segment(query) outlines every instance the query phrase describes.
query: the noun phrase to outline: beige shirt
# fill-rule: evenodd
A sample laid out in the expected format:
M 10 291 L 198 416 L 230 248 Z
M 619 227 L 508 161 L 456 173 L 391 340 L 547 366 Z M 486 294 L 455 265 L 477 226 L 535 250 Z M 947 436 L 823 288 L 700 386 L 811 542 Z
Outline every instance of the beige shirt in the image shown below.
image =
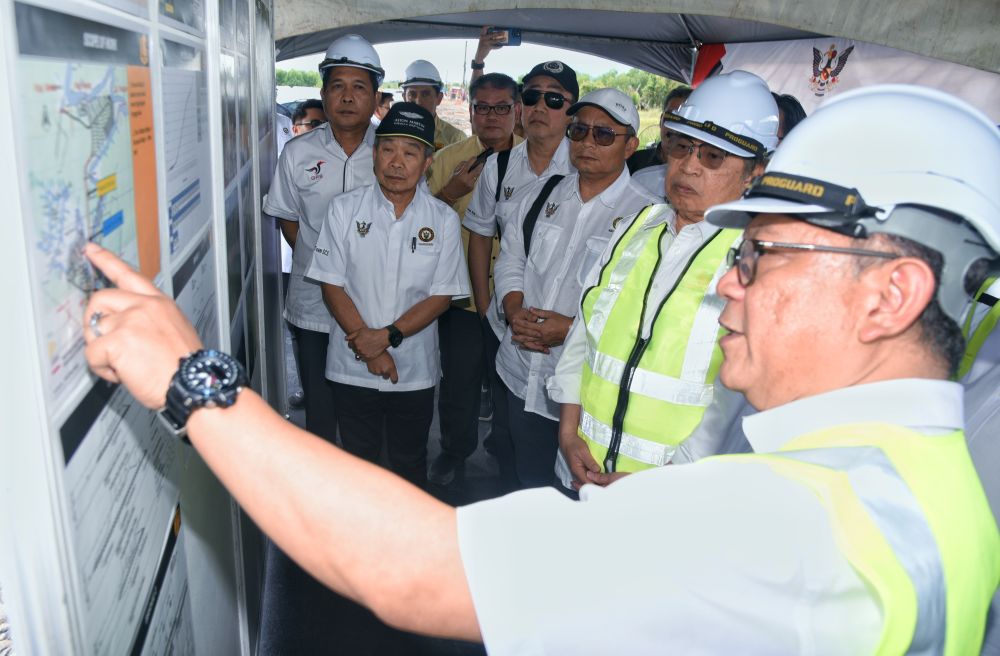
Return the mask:
M 440 150 L 449 145 L 463 140 L 468 137 L 463 131 L 444 121 L 439 117 L 435 115 L 435 150 Z

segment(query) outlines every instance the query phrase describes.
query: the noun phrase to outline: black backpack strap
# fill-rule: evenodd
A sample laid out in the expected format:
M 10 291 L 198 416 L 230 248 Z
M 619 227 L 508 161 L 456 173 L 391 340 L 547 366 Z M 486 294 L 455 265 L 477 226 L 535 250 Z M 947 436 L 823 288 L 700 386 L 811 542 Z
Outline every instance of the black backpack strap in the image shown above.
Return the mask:
M 499 202 L 503 181 L 509 164 L 511 149 L 500 151 L 497 155 L 497 172 L 498 176 L 495 194 L 495 202 Z
M 560 175 L 554 175 L 549 178 L 546 181 L 524 219 L 523 226 L 524 252 L 527 258 L 530 248 L 530 243 L 533 231 L 542 207 L 545 203 L 554 188 L 566 176 Z

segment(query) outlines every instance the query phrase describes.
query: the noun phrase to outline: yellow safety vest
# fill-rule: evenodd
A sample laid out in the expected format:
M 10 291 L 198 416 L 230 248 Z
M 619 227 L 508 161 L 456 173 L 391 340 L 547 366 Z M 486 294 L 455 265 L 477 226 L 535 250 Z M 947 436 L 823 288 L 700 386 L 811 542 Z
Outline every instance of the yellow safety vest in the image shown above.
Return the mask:
M 588 342 L 581 384 L 581 418 L 578 434 L 587 442 L 594 457 L 608 471 L 637 471 L 667 464 L 682 441 L 688 437 L 700 421 L 711 399 L 722 356 L 718 341 L 722 333 L 717 321 L 724 302 L 714 291 L 718 280 L 726 271 L 726 253 L 741 236 L 742 230 L 721 230 L 693 255 L 679 279 L 658 308 L 646 304 L 661 257 L 661 241 L 669 236 L 667 223 L 655 221 L 671 209 L 661 205 L 643 209 L 615 245 L 610 259 L 602 269 L 598 284 L 584 292 L 581 309 Z M 655 312 L 649 340 L 641 336 L 643 317 Z
M 988 607 L 1000 580 L 1000 534 L 960 430 L 936 437 L 888 424 L 863 423 L 823 430 L 795 438 L 778 451 L 766 454 L 731 455 L 709 458 L 764 462 L 777 473 L 808 487 L 828 511 L 840 551 L 871 590 L 882 610 L 883 626 L 876 654 L 892 655 L 910 653 L 958 655 L 979 653 Z

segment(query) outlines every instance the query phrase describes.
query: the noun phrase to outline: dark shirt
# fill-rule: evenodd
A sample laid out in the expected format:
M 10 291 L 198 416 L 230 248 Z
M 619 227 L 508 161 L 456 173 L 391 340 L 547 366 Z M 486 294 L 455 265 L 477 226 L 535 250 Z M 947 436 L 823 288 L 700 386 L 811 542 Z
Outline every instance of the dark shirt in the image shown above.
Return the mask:
M 660 142 L 658 142 L 645 149 L 637 150 L 633 155 L 628 158 L 626 162 L 630 175 L 641 169 L 659 165 L 664 163 L 661 157 L 660 148 Z

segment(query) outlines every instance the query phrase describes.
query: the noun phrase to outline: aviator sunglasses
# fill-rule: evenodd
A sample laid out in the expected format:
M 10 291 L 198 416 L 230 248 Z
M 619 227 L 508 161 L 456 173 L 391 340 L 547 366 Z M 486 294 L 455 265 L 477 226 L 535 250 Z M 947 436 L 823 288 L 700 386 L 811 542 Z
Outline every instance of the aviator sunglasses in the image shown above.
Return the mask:
M 616 138 L 622 136 L 629 137 L 627 132 L 619 133 L 610 128 L 602 126 L 593 126 L 583 123 L 575 122 L 570 124 L 567 128 L 566 134 L 569 139 L 576 142 L 583 141 L 589 132 L 592 132 L 595 143 L 601 146 L 610 146 L 614 143 Z
M 549 91 L 544 92 L 536 89 L 529 89 L 523 91 L 521 95 L 522 103 L 526 106 L 535 106 L 543 96 L 546 106 L 551 109 L 557 110 L 562 108 L 567 99 L 557 92 Z

